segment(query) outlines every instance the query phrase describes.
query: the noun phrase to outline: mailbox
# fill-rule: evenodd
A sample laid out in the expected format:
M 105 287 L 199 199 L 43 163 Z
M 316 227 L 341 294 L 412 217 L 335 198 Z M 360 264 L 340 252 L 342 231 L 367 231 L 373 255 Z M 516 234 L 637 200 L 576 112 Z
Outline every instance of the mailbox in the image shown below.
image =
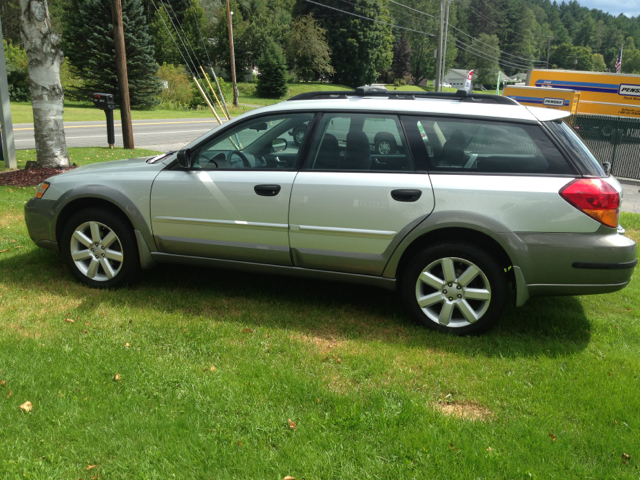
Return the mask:
M 93 93 L 93 99 L 94 105 L 105 112 L 107 124 L 107 134 L 109 147 L 113 149 L 115 145 L 115 137 L 114 126 L 113 111 L 115 108 L 115 100 L 113 94 L 103 93 Z
M 115 102 L 114 95 L 105 93 L 93 93 L 93 99 L 94 105 L 98 108 L 104 110 L 111 110 L 115 109 Z

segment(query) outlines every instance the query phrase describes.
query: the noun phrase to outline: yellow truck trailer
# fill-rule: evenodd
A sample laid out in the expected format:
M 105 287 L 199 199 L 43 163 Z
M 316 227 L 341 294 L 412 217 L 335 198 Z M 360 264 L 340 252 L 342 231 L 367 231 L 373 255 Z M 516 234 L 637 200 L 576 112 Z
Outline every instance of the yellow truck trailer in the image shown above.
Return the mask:
M 555 90 L 564 90 L 569 89 L 580 92 L 577 114 L 594 114 L 640 118 L 640 75 L 623 74 L 562 70 L 539 70 L 535 69 L 528 72 L 527 81 L 527 86 Z
M 513 99 L 524 105 L 543 107 L 567 111 L 573 114 L 578 113 L 578 107 L 581 93 L 570 89 L 554 88 L 553 90 L 545 88 L 538 88 L 534 86 L 507 86 L 504 91 L 503 95 Z

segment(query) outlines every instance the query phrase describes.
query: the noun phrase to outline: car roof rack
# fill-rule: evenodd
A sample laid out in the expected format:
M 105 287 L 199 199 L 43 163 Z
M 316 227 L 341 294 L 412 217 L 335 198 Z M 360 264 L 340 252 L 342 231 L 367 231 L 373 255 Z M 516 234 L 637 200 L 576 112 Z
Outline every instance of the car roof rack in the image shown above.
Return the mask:
M 417 98 L 424 98 L 454 100 L 465 102 L 489 103 L 511 105 L 519 105 L 516 101 L 510 98 L 498 95 L 470 93 L 465 90 L 460 89 L 455 92 L 397 91 L 390 91 L 384 87 L 370 86 L 361 86 L 352 91 L 324 91 L 308 92 L 296 95 L 288 99 L 288 101 L 309 100 L 338 99 L 346 99 L 350 97 L 386 97 L 390 99 L 413 100 Z

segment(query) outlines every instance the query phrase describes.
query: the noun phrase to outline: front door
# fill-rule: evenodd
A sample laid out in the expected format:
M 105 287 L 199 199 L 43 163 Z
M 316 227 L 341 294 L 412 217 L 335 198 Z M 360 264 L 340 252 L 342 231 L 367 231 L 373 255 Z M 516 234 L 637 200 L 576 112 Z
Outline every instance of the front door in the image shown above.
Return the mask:
M 296 177 L 292 192 L 290 215 L 290 241 L 295 265 L 302 267 L 372 275 L 380 275 L 394 249 L 404 236 L 433 210 L 434 202 L 430 180 L 427 174 L 415 172 L 400 123 L 396 115 L 328 113 L 322 117 L 304 168 Z
M 151 211 L 153 231 L 159 251 L 166 253 L 284 265 L 291 265 L 288 232 L 288 219 L 290 195 L 298 167 L 299 143 L 295 142 L 292 133 L 306 127 L 313 118 L 312 114 L 286 114 L 261 117 L 253 117 L 216 137 L 193 151 L 194 165 L 189 171 L 176 166 L 159 173 L 154 183 L 151 196 Z

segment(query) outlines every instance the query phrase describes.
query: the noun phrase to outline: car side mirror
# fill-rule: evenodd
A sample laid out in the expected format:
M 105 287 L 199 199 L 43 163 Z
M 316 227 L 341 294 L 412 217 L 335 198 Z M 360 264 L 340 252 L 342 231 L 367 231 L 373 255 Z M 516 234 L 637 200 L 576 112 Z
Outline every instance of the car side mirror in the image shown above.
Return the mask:
M 189 149 L 186 149 L 178 151 L 177 155 L 177 159 L 178 163 L 182 168 L 189 169 L 192 167 L 191 150 Z
M 287 149 L 288 145 L 288 143 L 286 139 L 281 138 L 277 138 L 272 141 L 272 148 L 273 152 L 271 153 L 278 153 L 283 151 Z

